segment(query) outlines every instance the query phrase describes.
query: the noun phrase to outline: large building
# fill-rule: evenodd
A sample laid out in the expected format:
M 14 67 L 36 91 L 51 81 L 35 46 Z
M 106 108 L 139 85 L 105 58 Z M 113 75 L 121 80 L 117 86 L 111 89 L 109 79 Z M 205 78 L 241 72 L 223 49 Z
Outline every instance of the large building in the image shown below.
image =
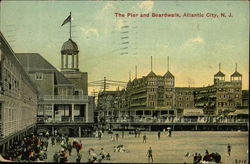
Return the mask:
M 210 86 L 197 89 L 194 93 L 195 101 L 194 100 L 196 108 L 201 108 L 203 109 L 205 114 L 218 115 L 228 114 L 228 113 L 233 111 L 237 108 L 241 106 L 242 106 L 242 75 L 238 72 L 237 71 L 237 65 L 235 71 L 230 77 L 230 81 L 225 81 L 225 74 L 221 72 L 220 68 L 219 67 L 219 72 L 214 75 L 214 84 Z
M 37 85 L 39 93 L 38 102 L 38 111 L 37 115 L 39 124 L 46 124 L 50 125 L 47 129 L 53 133 L 59 128 L 58 124 L 67 123 L 73 124 L 86 123 L 93 123 L 94 113 L 94 100 L 92 96 L 88 96 L 88 85 L 87 72 L 81 72 L 78 67 L 79 63 L 78 55 L 79 51 L 77 45 L 71 38 L 62 45 L 61 52 L 61 71 L 59 71 L 45 59 L 39 54 L 35 53 L 18 53 L 16 54 L 20 62 L 34 83 Z M 74 131 L 78 131 L 78 126 Z M 76 132 L 77 135 L 81 133 Z
M 37 99 L 38 93 L 37 88 L 23 68 L 15 54 L 8 43 L 4 37 L 2 33 L 0 33 L 1 52 L 0 57 L 1 58 L 0 63 L 0 152 L 2 152 L 9 148 L 9 145 L 13 143 L 14 140 L 20 140 L 24 136 L 29 133 L 33 131 L 35 127 L 37 118 Z
M 155 74 L 152 69 L 152 64 L 151 69 L 147 76 L 131 80 L 130 79 L 124 92 L 125 98 L 123 97 L 125 103 L 122 108 L 125 115 L 134 116 L 149 116 L 153 117 L 170 116 L 179 116 L 185 114 L 184 110 L 189 111 L 187 110 L 199 111 L 202 109 L 204 115 L 224 115 L 236 110 L 236 109 L 242 105 L 242 101 L 244 101 L 246 105 L 247 101 L 242 99 L 242 75 L 237 70 L 237 65 L 235 72 L 230 77 L 230 81 L 225 81 L 225 74 L 220 71 L 214 75 L 214 84 L 206 87 L 175 87 L 175 77 L 169 70 L 169 66 L 167 72 L 163 76 Z M 99 94 L 98 109 L 104 113 L 104 111 L 109 111 L 109 113 L 113 114 L 115 110 L 120 110 L 114 108 L 106 107 L 102 104 L 108 103 L 103 99 L 108 92 L 106 91 Z M 116 99 L 119 100 L 118 94 L 119 96 L 120 91 L 112 91 L 112 95 L 116 95 Z M 101 101 L 102 106 L 99 105 Z

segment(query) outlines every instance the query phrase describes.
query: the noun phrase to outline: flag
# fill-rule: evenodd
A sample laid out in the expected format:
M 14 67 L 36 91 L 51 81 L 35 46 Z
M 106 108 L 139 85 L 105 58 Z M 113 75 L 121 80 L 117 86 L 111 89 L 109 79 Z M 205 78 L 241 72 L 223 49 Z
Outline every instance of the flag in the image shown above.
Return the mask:
M 71 22 L 71 15 L 69 15 L 64 21 L 61 26 L 62 26 L 67 23 L 70 22 Z

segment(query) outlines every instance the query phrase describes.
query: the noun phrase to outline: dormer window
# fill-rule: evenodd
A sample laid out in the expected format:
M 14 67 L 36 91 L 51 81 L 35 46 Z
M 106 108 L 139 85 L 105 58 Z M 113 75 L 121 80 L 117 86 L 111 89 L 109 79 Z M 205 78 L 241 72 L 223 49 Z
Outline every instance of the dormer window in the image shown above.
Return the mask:
M 43 80 L 43 73 L 39 72 L 36 72 L 35 75 L 35 80 Z

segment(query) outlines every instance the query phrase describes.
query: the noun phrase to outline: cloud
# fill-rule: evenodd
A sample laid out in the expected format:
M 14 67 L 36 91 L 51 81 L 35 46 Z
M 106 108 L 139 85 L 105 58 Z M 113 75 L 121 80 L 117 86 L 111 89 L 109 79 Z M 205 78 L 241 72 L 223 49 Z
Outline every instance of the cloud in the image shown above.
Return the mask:
M 142 9 L 146 10 L 147 11 L 151 12 L 154 6 L 154 2 L 151 0 L 149 1 L 144 1 L 140 3 L 138 3 L 139 8 Z
M 204 41 L 204 39 L 199 36 L 198 37 L 190 39 L 190 42 L 195 43 L 203 43 Z
M 196 45 L 201 44 L 205 42 L 203 38 L 199 36 L 192 38 L 188 40 L 182 44 L 181 48 L 190 48 Z
M 116 8 L 112 2 L 107 2 L 102 9 L 102 11 L 113 10 L 111 9 L 116 9 Z
M 83 33 L 84 35 L 88 37 L 92 35 L 93 34 L 95 34 L 97 38 L 99 37 L 99 33 L 97 29 L 93 28 L 89 28 L 87 29 L 83 27 L 80 27 L 80 29 Z

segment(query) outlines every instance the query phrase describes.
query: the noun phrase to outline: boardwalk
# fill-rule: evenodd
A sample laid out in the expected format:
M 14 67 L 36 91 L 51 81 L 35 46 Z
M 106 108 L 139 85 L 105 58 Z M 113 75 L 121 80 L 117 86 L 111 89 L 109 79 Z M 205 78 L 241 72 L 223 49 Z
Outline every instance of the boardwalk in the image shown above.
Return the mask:
M 111 137 L 106 132 L 103 137 L 101 141 L 96 138 L 78 138 L 83 142 L 82 158 L 83 156 L 82 162 L 87 162 L 87 150 L 93 147 L 98 154 L 103 146 L 105 152 L 111 154 L 111 161 L 102 161 L 105 162 L 119 162 L 138 163 L 147 162 L 146 153 L 150 145 L 153 151 L 154 162 L 181 163 L 186 162 L 191 163 L 193 159 L 193 156 L 187 157 L 183 156 L 188 152 L 191 154 L 197 153 L 201 153 L 203 156 L 206 148 L 210 152 L 217 152 L 221 154 L 222 158 L 222 162 L 228 164 L 235 163 L 235 160 L 240 160 L 244 161 L 247 160 L 248 140 L 248 132 L 187 132 L 184 131 L 180 132 L 173 132 L 172 137 L 168 137 L 162 132 L 160 141 L 157 138 L 157 132 L 144 132 L 147 136 L 147 143 L 142 143 L 142 137 L 144 133 L 143 131 L 140 137 L 135 138 L 135 135 L 129 135 L 127 132 L 122 140 L 121 134 L 118 142 L 116 141 L 111 141 Z M 118 145 L 123 144 L 126 149 L 130 149 L 128 153 L 121 153 L 113 152 L 113 146 Z M 60 145 L 57 145 L 52 148 L 50 144 L 48 152 L 48 157 L 47 161 L 51 163 L 53 155 L 55 151 L 60 149 Z M 75 162 L 76 156 L 76 152 L 74 149 L 69 159 L 70 162 Z M 232 147 L 231 158 L 227 154 L 227 144 L 230 143 Z

